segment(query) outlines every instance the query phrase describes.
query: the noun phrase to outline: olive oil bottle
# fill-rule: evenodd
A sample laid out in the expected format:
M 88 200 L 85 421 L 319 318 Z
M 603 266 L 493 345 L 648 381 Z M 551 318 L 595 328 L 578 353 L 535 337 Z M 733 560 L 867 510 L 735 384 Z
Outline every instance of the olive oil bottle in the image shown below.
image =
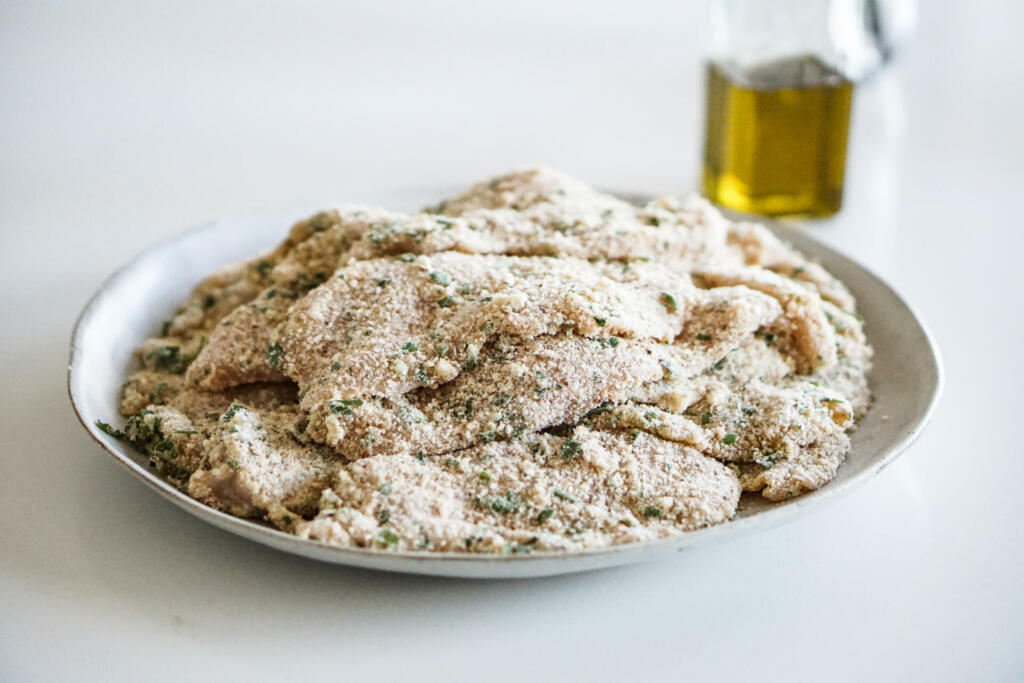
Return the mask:
M 853 83 L 815 56 L 804 55 L 778 59 L 742 68 L 723 61 L 711 61 L 707 67 L 706 124 L 703 169 L 703 192 L 713 202 L 736 210 L 767 215 L 797 215 L 821 218 L 838 212 L 841 206 Z

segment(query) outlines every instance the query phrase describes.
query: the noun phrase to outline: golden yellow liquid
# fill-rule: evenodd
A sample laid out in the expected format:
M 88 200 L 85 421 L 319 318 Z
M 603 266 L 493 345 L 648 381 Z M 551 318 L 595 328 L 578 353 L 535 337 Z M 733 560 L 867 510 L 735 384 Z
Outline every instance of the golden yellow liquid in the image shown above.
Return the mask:
M 707 102 L 703 186 L 704 194 L 714 202 L 736 210 L 766 215 L 800 215 L 818 217 L 834 214 L 841 208 L 848 132 L 853 89 L 852 83 L 814 57 L 801 57 L 773 62 L 740 73 L 713 62 L 707 67 Z

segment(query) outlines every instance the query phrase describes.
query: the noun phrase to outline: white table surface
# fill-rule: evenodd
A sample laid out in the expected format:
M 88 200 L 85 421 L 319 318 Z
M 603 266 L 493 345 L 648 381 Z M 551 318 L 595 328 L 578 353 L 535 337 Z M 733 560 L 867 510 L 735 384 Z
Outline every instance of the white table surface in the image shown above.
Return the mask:
M 524 163 L 545 162 L 603 186 L 642 191 L 685 191 L 694 188 L 700 142 L 699 3 L 644 0 L 627 3 L 533 2 L 241 3 L 194 1 L 50 3 L 8 1 L 0 5 L 0 183 L 3 454 L 0 473 L 0 679 L 5 680 L 722 680 L 1021 680 L 1024 676 L 1024 540 L 1021 497 L 1024 451 L 1016 431 L 1024 403 L 1021 198 L 1024 106 L 1021 5 L 1007 2 L 926 2 L 917 36 L 897 67 L 857 93 L 846 208 L 836 220 L 811 228 L 886 276 L 918 307 L 938 339 L 947 372 L 946 392 L 930 427 L 907 453 L 859 491 L 805 519 L 754 537 L 688 552 L 658 564 L 533 581 L 471 582 L 368 573 L 295 558 L 234 538 L 175 509 L 139 485 L 83 434 L 64 394 L 70 326 L 89 295 L 112 270 L 149 244 L 213 217 L 315 197 L 347 198 L 363 189 L 463 183 Z

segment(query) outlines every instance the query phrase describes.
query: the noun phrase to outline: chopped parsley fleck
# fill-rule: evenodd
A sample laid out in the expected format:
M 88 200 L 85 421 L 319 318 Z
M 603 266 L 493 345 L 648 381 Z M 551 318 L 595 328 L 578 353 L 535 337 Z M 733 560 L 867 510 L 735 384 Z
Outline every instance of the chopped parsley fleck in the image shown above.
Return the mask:
M 609 346 L 613 347 L 617 347 L 620 341 L 619 338 L 613 336 L 609 338 L 608 342 Z
M 510 546 L 511 552 L 515 553 L 532 551 L 534 547 L 540 540 L 536 537 L 532 537 L 524 543 Z
M 429 384 L 429 378 L 424 366 L 419 364 L 414 374 L 414 380 L 417 384 L 424 385 Z
M 541 524 L 545 522 L 553 516 L 555 512 L 554 508 L 547 507 L 541 510 L 539 514 L 535 518 L 536 523 Z
M 390 519 L 390 513 L 388 509 L 382 508 L 378 514 L 378 519 L 381 525 L 387 523 Z
M 577 498 L 570 494 L 560 489 L 556 488 L 552 490 L 554 496 L 560 499 L 568 502 L 577 503 L 579 502 Z
M 774 334 L 769 333 L 764 335 L 765 343 L 768 347 L 772 346 L 775 336 Z
M 451 282 L 451 278 L 446 272 L 442 271 L 433 271 L 429 273 L 430 279 L 436 283 L 445 286 L 449 285 Z
M 438 300 L 437 305 L 442 308 L 450 308 L 452 304 L 452 297 L 446 296 Z
M 841 399 L 829 398 L 822 398 L 821 400 L 822 402 L 831 403 L 842 403 Z
M 155 369 L 172 373 L 180 373 L 185 371 L 185 364 L 181 354 L 181 350 L 180 346 L 174 345 L 169 345 L 156 348 L 146 354 L 146 359 L 153 362 Z
M 485 430 L 487 431 L 480 432 L 477 436 L 478 440 L 483 443 L 488 443 L 493 441 L 497 439 L 498 435 L 496 431 L 492 430 Z
M 435 345 L 435 351 L 439 357 L 447 357 L 450 346 L 446 343 L 442 342 Z
M 696 336 L 697 339 L 703 341 L 708 341 L 712 338 L 708 335 L 703 333 L 698 333 Z
M 643 509 L 642 513 L 644 517 L 649 518 L 657 517 L 661 517 L 663 511 L 658 506 L 648 505 Z
M 357 408 L 363 405 L 362 399 L 336 399 L 328 401 L 328 406 L 331 413 L 337 415 L 354 415 L 352 408 Z
M 600 327 L 604 327 L 606 324 L 607 320 L 604 318 L 595 318 L 595 320 L 596 324 Z
M 395 546 L 399 543 L 399 536 L 392 530 L 388 528 L 384 528 L 379 531 L 376 540 L 381 547 L 387 548 Z
M 379 485 L 379 489 L 380 493 L 384 495 L 388 495 L 392 492 L 392 488 L 389 482 L 385 482 Z
M 340 370 L 342 366 L 341 362 L 337 362 L 332 363 L 331 368 L 331 372 L 336 372 Z
M 733 444 L 738 438 L 736 434 L 731 432 L 727 433 L 723 439 L 723 443 L 727 445 Z
M 572 439 L 568 439 L 563 442 L 561 449 L 561 457 L 565 459 L 571 459 L 579 456 L 582 451 L 582 448 L 579 442 Z
M 491 511 L 497 514 L 508 514 L 517 511 L 522 504 L 522 500 L 519 495 L 511 491 L 507 491 L 504 497 L 495 496 L 483 499 L 478 498 L 474 501 L 478 506 Z
M 444 462 L 444 466 L 457 469 L 461 469 L 461 462 L 457 459 L 449 456 L 445 458 Z
M 763 467 L 770 467 L 783 457 L 783 452 L 767 452 L 754 457 L 754 462 Z
M 677 311 L 677 304 L 674 296 L 667 292 L 662 292 L 659 300 L 669 313 L 673 313 Z
M 101 420 L 97 420 L 95 424 L 100 430 L 109 435 L 116 438 L 121 438 L 125 435 L 122 431 Z
M 487 471 L 482 471 L 478 473 L 478 477 L 481 481 L 486 482 L 491 482 L 491 476 Z
M 243 408 L 244 406 L 234 401 L 224 413 L 223 412 L 222 420 L 226 422 L 230 421 L 238 410 Z
M 710 423 L 712 415 L 710 415 L 712 414 L 707 412 L 702 414 L 701 419 L 701 423 L 702 425 L 706 425 Z
M 266 354 L 269 363 L 272 368 L 276 368 L 280 363 L 284 355 L 284 350 L 280 345 L 275 343 L 267 348 Z
M 385 287 L 391 283 L 391 279 L 381 279 L 377 280 L 377 287 L 381 288 Z
M 262 277 L 266 277 L 272 268 L 272 264 L 266 260 L 261 260 L 256 264 L 255 268 L 258 274 Z
M 412 341 L 408 341 L 407 343 L 402 346 L 402 350 L 407 353 L 417 352 L 419 349 L 418 345 Z

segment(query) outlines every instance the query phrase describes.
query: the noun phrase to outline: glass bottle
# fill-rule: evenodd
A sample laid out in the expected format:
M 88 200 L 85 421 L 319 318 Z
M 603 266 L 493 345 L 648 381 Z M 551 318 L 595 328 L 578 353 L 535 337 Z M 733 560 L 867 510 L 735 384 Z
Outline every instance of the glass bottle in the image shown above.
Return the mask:
M 841 208 L 850 116 L 855 80 L 877 68 L 883 57 L 877 39 L 868 26 L 871 0 L 713 0 L 709 7 L 709 45 L 706 69 L 706 96 L 703 192 L 713 202 L 739 211 L 769 215 L 829 216 Z

